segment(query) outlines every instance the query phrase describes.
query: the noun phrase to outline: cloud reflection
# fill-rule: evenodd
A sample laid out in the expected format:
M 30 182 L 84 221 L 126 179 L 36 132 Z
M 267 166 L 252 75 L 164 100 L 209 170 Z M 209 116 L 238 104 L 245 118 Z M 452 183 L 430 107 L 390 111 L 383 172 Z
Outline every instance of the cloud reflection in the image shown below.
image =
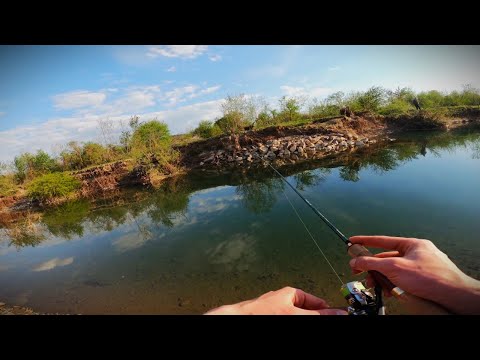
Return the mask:
M 244 270 L 248 269 L 250 263 L 254 262 L 257 257 L 254 248 L 256 240 L 252 235 L 248 234 L 239 233 L 233 235 L 227 240 L 220 243 L 214 248 L 207 250 L 207 254 L 209 257 L 210 263 L 215 264 L 220 264 L 225 266 L 227 270 Z
M 71 257 L 63 259 L 55 258 L 40 264 L 40 265 L 33 269 L 33 271 L 44 271 L 53 269 L 56 267 L 60 266 L 64 266 L 72 264 L 74 260 L 74 257 Z

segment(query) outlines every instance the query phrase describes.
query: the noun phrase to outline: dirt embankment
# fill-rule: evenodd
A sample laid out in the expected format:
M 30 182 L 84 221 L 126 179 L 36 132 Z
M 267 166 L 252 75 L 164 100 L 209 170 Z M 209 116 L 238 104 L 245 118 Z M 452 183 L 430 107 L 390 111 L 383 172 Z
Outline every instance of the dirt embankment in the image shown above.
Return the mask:
M 388 139 L 393 134 L 406 131 L 442 129 L 446 131 L 459 127 L 468 126 L 480 128 L 480 109 L 456 109 L 446 116 L 421 111 L 407 115 L 386 117 L 367 113 L 357 114 L 351 117 L 340 117 L 317 121 L 301 126 L 281 126 L 271 127 L 256 131 L 249 131 L 237 136 L 222 136 L 191 143 L 176 148 L 180 153 L 179 167 L 182 173 L 196 168 L 223 169 L 241 168 L 245 169 L 262 166 L 269 162 L 279 166 L 286 164 L 300 163 L 309 160 L 355 151 L 359 148 Z M 133 161 L 125 160 L 81 170 L 72 173 L 82 184 L 79 197 L 106 196 L 122 187 L 133 186 L 147 186 L 154 185 L 176 174 L 165 174 L 159 169 L 155 172 L 148 171 L 146 167 L 133 165 Z M 38 205 L 21 196 L 0 198 L 0 221 L 4 220 L 10 222 L 22 217 Z

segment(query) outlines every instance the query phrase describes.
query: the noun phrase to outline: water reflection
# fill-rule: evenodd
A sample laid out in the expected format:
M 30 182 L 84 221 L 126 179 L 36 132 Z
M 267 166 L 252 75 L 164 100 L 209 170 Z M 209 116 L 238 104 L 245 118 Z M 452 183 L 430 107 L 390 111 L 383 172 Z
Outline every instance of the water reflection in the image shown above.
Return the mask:
M 52 259 L 40 264 L 32 270 L 37 272 L 51 270 L 59 266 L 64 266 L 72 264 L 74 260 L 74 257 L 71 257 L 63 259 L 56 258 Z
M 9 244 L 18 248 L 38 246 L 47 240 L 55 242 L 80 238 L 86 235 L 112 231 L 125 224 L 130 224 L 129 232 L 122 234 L 112 243 L 116 250 L 122 252 L 138 248 L 154 238 L 164 237 L 161 229 L 176 229 L 183 226 L 193 225 L 199 221 L 199 216 L 224 211 L 231 206 L 237 206 L 237 199 L 251 214 L 261 214 L 271 211 L 285 187 L 284 182 L 268 168 L 258 170 L 254 173 L 246 173 L 242 171 L 236 173 L 208 175 L 196 173 L 166 181 L 157 191 L 125 191 L 110 198 L 90 201 L 84 199 L 67 203 L 41 213 L 27 214 L 16 222 L 0 221 L 1 238 L 6 239 Z M 349 153 L 323 160 L 307 162 L 280 168 L 281 173 L 290 177 L 290 181 L 301 191 L 325 182 L 331 174 L 333 168 L 338 168 L 340 178 L 349 182 L 359 182 L 361 170 L 369 168 L 380 175 L 396 169 L 402 165 L 430 152 L 433 156 L 439 156 L 440 151 L 453 151 L 459 148 L 469 149 L 472 158 L 480 159 L 480 135 L 476 133 L 443 133 L 410 134 L 385 147 L 381 146 L 366 147 L 357 153 Z M 235 186 L 234 194 L 214 198 L 200 196 L 208 193 L 211 186 L 216 187 L 215 191 L 225 188 L 226 184 Z M 239 246 L 238 240 L 232 240 L 234 245 L 222 245 L 213 253 L 231 252 L 231 246 Z M 0 251 L 0 255 L 9 251 L 4 246 Z M 192 193 L 199 195 L 191 202 Z
M 250 264 L 257 260 L 257 255 L 255 252 L 254 248 L 256 241 L 255 237 L 249 234 L 239 233 L 231 236 L 226 240 L 220 243 L 216 246 L 207 250 L 206 253 L 209 257 L 210 264 L 218 264 L 223 265 L 224 269 L 228 271 L 236 270 L 239 271 L 243 271 L 248 269 Z

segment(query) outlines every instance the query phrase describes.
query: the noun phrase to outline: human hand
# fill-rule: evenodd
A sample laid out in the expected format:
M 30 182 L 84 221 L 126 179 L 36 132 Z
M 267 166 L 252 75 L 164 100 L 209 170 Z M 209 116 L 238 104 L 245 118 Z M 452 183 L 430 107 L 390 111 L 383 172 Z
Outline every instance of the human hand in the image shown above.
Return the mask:
M 279 290 L 266 293 L 257 298 L 230 305 L 226 305 L 210 310 L 204 315 L 347 315 L 346 311 L 338 309 L 329 308 L 328 304 L 322 299 L 298 289 L 290 287 L 285 287 Z
M 466 275 L 441 251 L 430 241 L 422 239 L 382 236 L 354 236 L 349 239 L 353 244 L 358 243 L 368 247 L 383 248 L 391 251 L 377 254 L 373 257 L 358 257 L 351 260 L 350 264 L 355 274 L 364 271 L 375 270 L 383 274 L 397 286 L 414 295 L 434 302 L 444 307 L 455 314 L 480 314 L 480 282 Z M 367 285 L 372 286 L 373 282 L 372 278 L 367 276 Z

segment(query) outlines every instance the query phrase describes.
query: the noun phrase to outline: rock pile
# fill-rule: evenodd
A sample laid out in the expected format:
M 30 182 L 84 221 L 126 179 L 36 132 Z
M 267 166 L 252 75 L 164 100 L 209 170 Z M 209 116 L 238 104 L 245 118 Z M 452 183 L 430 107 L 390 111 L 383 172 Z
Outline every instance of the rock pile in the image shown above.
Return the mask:
M 249 145 L 240 149 L 230 146 L 223 150 L 211 151 L 200 154 L 200 166 L 215 165 L 219 166 L 227 164 L 248 166 L 254 164 L 261 164 L 265 162 L 286 163 L 291 163 L 307 159 L 320 158 L 334 153 L 346 151 L 351 151 L 356 148 L 375 143 L 376 140 L 365 138 L 359 138 L 355 135 L 347 134 L 328 134 L 330 135 L 294 136 L 290 136 L 277 139 L 269 140 L 263 143 L 258 142 L 253 145 Z

